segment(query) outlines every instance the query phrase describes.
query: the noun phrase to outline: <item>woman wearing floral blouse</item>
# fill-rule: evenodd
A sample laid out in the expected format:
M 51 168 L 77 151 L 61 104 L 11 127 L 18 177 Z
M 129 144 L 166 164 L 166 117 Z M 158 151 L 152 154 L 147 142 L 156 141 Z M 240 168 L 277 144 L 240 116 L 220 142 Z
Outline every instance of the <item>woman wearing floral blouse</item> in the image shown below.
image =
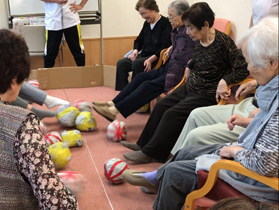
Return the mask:
M 39 126 L 39 118 L 33 113 L 25 109 L 9 105 L 9 103 L 15 100 L 25 79 L 28 78 L 30 72 L 29 55 L 27 46 L 23 38 L 6 29 L 1 29 L 0 34 L 0 128 L 0 210 L 11 210 L 56 209 L 78 209 L 78 204 L 75 197 L 65 186 L 55 171 L 53 162 L 52 162 L 43 136 Z

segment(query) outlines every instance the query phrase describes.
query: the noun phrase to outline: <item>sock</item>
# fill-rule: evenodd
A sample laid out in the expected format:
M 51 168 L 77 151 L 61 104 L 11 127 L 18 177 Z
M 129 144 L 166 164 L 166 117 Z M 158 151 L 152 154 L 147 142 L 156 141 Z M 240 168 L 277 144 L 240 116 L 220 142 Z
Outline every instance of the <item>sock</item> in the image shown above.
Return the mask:
M 51 108 L 58 105 L 65 105 L 63 104 L 68 105 L 69 103 L 69 102 L 58 98 L 47 95 L 45 100 L 44 103 L 48 108 Z
M 157 178 L 157 170 L 151 172 L 147 172 L 142 174 L 141 175 L 147 179 L 151 184 L 158 186 L 160 182 Z
M 53 117 L 57 115 L 57 112 L 53 111 L 49 111 L 35 108 L 36 107 L 32 107 L 31 111 L 33 111 L 40 119 L 41 120 L 46 117 Z

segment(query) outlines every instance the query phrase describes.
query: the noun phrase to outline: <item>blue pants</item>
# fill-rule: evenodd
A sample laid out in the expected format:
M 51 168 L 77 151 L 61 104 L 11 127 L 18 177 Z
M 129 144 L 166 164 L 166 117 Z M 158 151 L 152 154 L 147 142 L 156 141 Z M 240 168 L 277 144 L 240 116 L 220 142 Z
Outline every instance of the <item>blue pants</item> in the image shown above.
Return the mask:
M 146 72 L 139 73 L 116 97 L 112 101 L 114 102 L 115 106 L 118 110 L 125 118 L 153 99 L 159 95 L 164 92 L 165 80 L 167 68 L 168 65 L 164 65 L 157 69 Z

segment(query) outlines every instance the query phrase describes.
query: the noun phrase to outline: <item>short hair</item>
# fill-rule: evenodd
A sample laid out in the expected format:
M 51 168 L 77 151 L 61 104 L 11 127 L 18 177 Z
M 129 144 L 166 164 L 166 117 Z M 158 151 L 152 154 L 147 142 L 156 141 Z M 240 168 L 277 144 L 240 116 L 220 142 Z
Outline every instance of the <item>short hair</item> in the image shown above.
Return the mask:
M 6 29 L 1 29 L 0 32 L 0 93 L 2 94 L 6 92 L 10 87 L 12 79 L 16 78 L 16 82 L 19 84 L 23 82 L 27 78 L 29 77 L 30 71 L 30 60 L 29 55 L 28 48 L 24 39 L 19 35 Z
M 187 1 L 183 0 L 176 0 L 171 3 L 170 4 L 168 8 L 174 7 L 175 14 L 180 15 L 182 15 L 182 13 L 189 9 L 189 5 Z
M 135 8 L 138 12 L 140 7 L 144 7 L 146 9 L 154 11 L 159 12 L 159 8 L 155 0 L 138 0 L 138 1 Z
M 215 14 L 206 2 L 200 2 L 192 5 L 182 16 L 182 21 L 184 22 L 188 21 L 200 30 L 204 25 L 205 21 L 207 21 L 209 25 L 210 29 L 213 26 L 215 18 Z
M 246 43 L 247 54 L 249 57 L 249 59 L 254 66 L 262 68 L 265 68 L 271 60 L 278 60 L 278 17 L 267 17 L 263 19 L 256 25 L 249 29 L 242 37 L 237 44 L 241 48 Z

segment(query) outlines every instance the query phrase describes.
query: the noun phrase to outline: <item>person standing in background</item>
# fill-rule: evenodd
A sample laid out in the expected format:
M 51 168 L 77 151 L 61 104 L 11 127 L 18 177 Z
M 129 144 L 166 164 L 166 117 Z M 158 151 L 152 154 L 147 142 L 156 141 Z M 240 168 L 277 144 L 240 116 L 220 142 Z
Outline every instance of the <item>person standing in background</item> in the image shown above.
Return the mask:
M 273 16 L 273 15 L 278 17 L 278 0 L 252 0 L 252 14 L 250 23 L 250 27 L 257 24 L 261 19 L 267 16 Z
M 82 43 L 81 37 L 80 20 L 77 11 L 81 10 L 84 6 L 88 0 L 81 0 L 80 4 L 76 4 L 76 0 L 40 0 L 45 2 L 45 17 L 46 39 L 44 57 L 44 68 L 51 68 L 54 66 L 55 62 L 59 49 L 62 38 L 63 33 L 64 35 L 70 50 L 76 62 L 77 66 L 85 66 L 85 58 L 83 42 Z

